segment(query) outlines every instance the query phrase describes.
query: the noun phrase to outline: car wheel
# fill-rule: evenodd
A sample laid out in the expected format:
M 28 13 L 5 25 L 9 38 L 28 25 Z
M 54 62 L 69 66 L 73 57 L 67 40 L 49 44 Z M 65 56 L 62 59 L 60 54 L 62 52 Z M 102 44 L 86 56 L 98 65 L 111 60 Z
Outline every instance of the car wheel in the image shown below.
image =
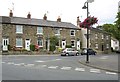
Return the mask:
M 80 55 L 78 54 L 80 53 L 76 53 L 76 56 Z
M 96 53 L 93 54 L 96 55 Z
M 69 56 L 68 52 L 67 54 L 66 52 L 66 56 Z

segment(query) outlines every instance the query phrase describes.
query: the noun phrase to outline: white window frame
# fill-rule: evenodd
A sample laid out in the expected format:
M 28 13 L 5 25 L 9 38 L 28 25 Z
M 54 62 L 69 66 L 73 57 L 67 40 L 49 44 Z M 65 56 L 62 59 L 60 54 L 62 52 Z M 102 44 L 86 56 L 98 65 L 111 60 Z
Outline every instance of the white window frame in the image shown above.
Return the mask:
M 23 34 L 23 26 L 21 25 L 16 25 L 16 33 L 19 34 Z
M 70 30 L 70 36 L 76 36 L 75 35 L 75 31 L 76 30 Z M 73 35 L 71 35 L 72 33 L 72 31 L 73 31 Z
M 109 44 L 106 44 L 106 48 L 108 49 L 109 48 Z
M 43 39 L 42 38 L 38 38 L 37 40 L 37 44 L 39 47 L 43 47 Z M 38 43 L 39 39 L 41 39 L 42 45 L 39 45 Z
M 102 39 L 104 39 L 104 35 L 102 35 Z
M 55 35 L 60 35 L 60 29 L 56 28 L 55 27 L 55 32 L 54 30 Z
M 106 36 L 106 39 L 109 40 L 109 36 Z
M 75 47 L 75 40 L 71 40 L 71 46 L 74 47 Z M 74 41 L 74 46 L 72 46 L 72 41 Z
M 96 43 L 95 46 L 96 49 L 98 49 L 98 43 Z
M 98 34 L 95 34 L 95 39 L 98 39 Z
M 37 27 L 37 34 L 39 34 L 43 35 L 43 27 Z M 40 32 L 39 33 L 39 31 L 40 31 Z
M 23 47 L 23 39 L 21 38 L 16 38 L 16 47 Z M 17 41 L 20 40 L 21 40 L 20 43 L 19 45 Z

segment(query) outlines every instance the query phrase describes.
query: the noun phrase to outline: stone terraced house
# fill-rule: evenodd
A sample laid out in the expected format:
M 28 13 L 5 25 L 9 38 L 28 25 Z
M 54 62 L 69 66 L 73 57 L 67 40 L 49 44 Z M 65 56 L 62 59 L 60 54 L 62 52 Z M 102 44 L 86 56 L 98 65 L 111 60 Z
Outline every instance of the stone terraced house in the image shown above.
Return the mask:
M 87 32 L 86 34 L 87 29 L 81 28 L 79 27 L 79 23 L 80 21 L 78 16 L 77 19 L 77 26 L 74 25 L 68 22 L 61 22 L 61 18 L 59 16 L 57 20 L 58 21 L 53 21 L 47 20 L 47 16 L 45 14 L 43 18 L 44 19 L 37 19 L 31 18 L 31 16 L 30 12 L 27 16 L 27 18 L 19 17 L 14 17 L 12 11 L 11 11 L 9 15 L 10 16 L 0 16 L 0 39 L 1 37 L 0 44 L 1 42 L 0 47 L 1 45 L 0 49 L 2 49 L 2 51 L 8 51 L 9 47 L 13 49 L 14 48 L 17 50 L 25 50 L 30 51 L 30 46 L 31 44 L 36 45 L 38 45 L 39 49 L 39 51 L 45 51 L 49 52 L 50 50 L 50 38 L 54 36 L 56 36 L 59 40 L 57 47 L 61 48 L 62 49 L 66 48 L 66 45 L 70 45 L 77 50 L 79 50 L 82 48 L 86 48 L 87 41 L 86 36 Z M 104 53 L 108 53 L 111 52 L 111 35 L 107 33 L 102 31 L 102 30 L 94 28 L 91 28 L 89 32 L 90 36 L 89 43 L 89 47 L 95 50 L 99 53 L 100 52 Z
M 8 45 L 12 48 L 21 49 L 25 49 L 29 51 L 30 49 L 30 44 L 38 45 L 40 49 L 49 51 L 50 49 L 50 37 L 54 36 L 58 37 L 59 41 L 59 45 L 57 45 L 63 49 L 67 46 L 65 45 L 70 45 L 74 48 L 78 50 L 80 50 L 80 45 L 81 35 L 80 31 L 81 29 L 74 25 L 70 23 L 66 22 L 61 22 L 61 18 L 60 17 L 56 20 L 58 21 L 51 21 L 47 20 L 46 14 L 43 18 L 44 19 L 33 19 L 29 13 L 27 17 L 28 18 L 17 17 L 9 16 L 11 17 L 4 16 L 0 16 L 0 21 L 2 28 L 2 47 L 3 51 L 7 51 L 8 49 Z

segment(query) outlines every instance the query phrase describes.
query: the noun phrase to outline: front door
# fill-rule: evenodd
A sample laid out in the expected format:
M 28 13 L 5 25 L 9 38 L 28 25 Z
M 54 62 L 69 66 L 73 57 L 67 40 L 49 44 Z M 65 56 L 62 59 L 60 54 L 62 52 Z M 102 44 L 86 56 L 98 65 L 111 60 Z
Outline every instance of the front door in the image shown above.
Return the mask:
M 80 50 L 80 40 L 78 40 L 77 43 L 77 50 Z
M 25 42 L 25 49 L 29 51 L 30 49 L 30 39 L 26 39 Z
M 3 39 L 2 43 L 3 47 L 3 51 L 8 51 L 9 39 L 5 38 L 7 39 Z
M 62 49 L 65 49 L 66 47 L 66 40 L 62 40 Z

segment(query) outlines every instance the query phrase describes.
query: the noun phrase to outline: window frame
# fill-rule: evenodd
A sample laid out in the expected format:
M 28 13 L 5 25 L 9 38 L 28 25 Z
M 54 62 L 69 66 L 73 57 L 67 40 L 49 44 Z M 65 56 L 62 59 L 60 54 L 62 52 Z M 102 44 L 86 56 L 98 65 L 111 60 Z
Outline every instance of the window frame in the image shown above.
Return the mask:
M 16 47 L 23 47 L 23 39 L 21 38 L 16 38 Z M 18 46 L 18 42 L 17 44 L 18 40 L 21 40 L 19 45 Z
M 39 47 L 43 47 L 43 38 L 38 38 L 37 40 L 37 44 Z M 38 43 L 40 39 L 42 43 L 42 45 L 39 45 Z M 40 44 L 41 44 L 41 43 L 40 42 Z
M 97 42 L 95 45 L 96 50 L 97 48 L 98 50 L 98 46 L 99 46 Z
M 16 25 L 16 34 L 23 34 L 23 26 L 21 25 Z
M 54 31 L 55 35 L 60 35 L 60 29 L 56 28 L 55 29 Z
M 71 36 L 75 36 L 75 30 L 72 29 L 71 31 L 70 29 L 70 37 Z M 73 34 L 74 35 L 71 35 L 72 33 L 73 30 Z
M 71 46 L 74 47 L 75 47 L 76 43 L 75 45 L 75 40 L 71 40 Z M 74 46 L 72 46 L 72 41 L 74 41 Z
M 106 48 L 108 49 L 109 48 L 109 44 L 106 44 Z
M 43 27 L 37 27 L 37 34 L 39 34 L 43 35 Z M 42 30 L 42 31 L 41 32 L 41 30 Z

